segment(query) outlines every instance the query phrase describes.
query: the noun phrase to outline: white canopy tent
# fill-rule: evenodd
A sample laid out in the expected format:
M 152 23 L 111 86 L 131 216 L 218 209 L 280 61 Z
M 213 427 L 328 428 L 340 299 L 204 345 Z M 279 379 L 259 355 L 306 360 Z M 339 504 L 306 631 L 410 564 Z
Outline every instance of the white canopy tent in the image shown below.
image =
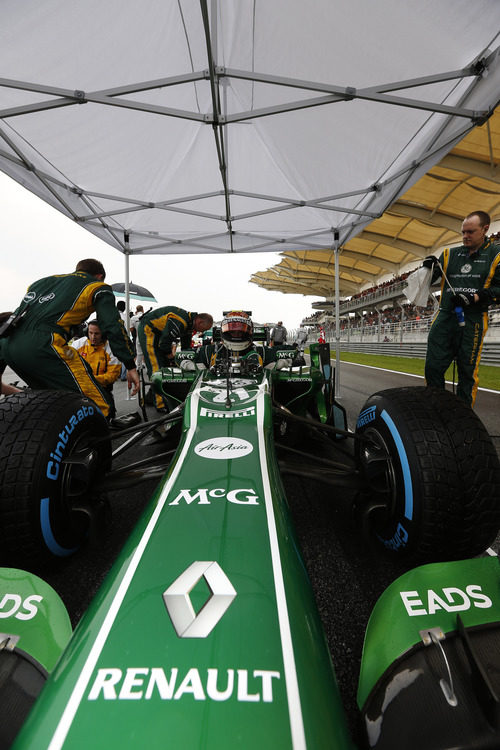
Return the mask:
M 313 249 L 336 250 L 363 230 L 473 128 L 490 116 L 500 98 L 500 3 L 496 0 L 378 0 L 144 0 L 138 2 L 115 0 L 3 0 L 0 13 L 0 169 L 35 194 L 126 255 L 185 253 L 254 252 Z

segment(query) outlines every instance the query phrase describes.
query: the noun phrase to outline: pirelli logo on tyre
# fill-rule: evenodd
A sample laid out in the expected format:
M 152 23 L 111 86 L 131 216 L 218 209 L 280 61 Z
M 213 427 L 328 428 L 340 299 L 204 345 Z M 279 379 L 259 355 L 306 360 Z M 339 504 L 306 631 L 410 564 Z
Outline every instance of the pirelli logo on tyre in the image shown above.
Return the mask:
M 360 412 L 357 422 L 357 429 L 371 422 L 375 419 L 376 415 L 376 406 L 371 406 L 366 409 Z

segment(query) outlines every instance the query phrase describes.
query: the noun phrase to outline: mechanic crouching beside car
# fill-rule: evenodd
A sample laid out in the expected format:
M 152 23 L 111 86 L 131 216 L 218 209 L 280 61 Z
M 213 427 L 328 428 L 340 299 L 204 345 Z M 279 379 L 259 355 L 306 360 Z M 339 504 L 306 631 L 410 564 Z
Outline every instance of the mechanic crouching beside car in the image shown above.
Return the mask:
M 139 379 L 134 360 L 134 350 L 115 304 L 115 298 L 111 287 L 104 283 L 105 271 L 101 262 L 93 259 L 80 260 L 74 273 L 50 276 L 34 282 L 30 287 L 2 335 L 1 357 L 32 389 L 43 390 L 50 389 L 80 392 L 94 401 L 107 418 L 110 411 L 110 399 L 106 389 L 101 386 L 93 375 L 91 368 L 68 342 L 73 337 L 73 330 L 87 319 L 95 310 L 100 329 L 109 341 L 112 353 L 126 366 L 128 386 L 133 396 L 139 390 Z
M 96 320 L 91 320 L 88 324 L 87 335 L 72 341 L 71 345 L 90 366 L 94 377 L 102 388 L 106 390 L 111 407 L 110 412 L 110 417 L 114 417 L 116 412 L 112 390 L 113 390 L 113 385 L 120 377 L 122 365 L 112 352 L 106 337 L 102 332 Z

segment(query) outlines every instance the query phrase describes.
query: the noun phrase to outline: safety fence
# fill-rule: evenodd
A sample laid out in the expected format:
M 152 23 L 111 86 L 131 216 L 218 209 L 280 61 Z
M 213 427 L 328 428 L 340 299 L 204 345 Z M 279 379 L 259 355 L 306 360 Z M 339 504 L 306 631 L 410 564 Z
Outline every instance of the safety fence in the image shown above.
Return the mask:
M 344 325 L 340 331 L 340 342 L 341 350 L 345 352 L 361 352 L 394 356 L 426 358 L 427 339 L 432 317 L 428 317 L 417 320 L 404 320 L 398 322 L 359 326 Z M 490 314 L 489 328 L 484 340 L 481 363 L 500 366 L 500 315 L 497 310 Z M 328 325 L 319 330 L 310 330 L 307 344 L 318 340 L 323 336 L 333 349 L 336 344 L 336 333 L 334 325 Z M 289 342 L 293 342 L 295 331 L 290 331 Z

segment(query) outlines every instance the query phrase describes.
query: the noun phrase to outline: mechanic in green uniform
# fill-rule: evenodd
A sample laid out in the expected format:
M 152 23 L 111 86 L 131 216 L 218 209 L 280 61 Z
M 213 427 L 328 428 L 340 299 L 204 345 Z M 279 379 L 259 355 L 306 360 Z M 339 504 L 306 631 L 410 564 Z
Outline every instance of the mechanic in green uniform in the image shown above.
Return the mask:
M 204 332 L 212 327 L 213 319 L 211 315 L 207 313 L 188 312 L 178 307 L 172 306 L 166 306 L 154 309 L 143 315 L 139 322 L 138 335 L 147 371 L 149 376 L 163 367 L 174 363 L 176 341 L 180 339 L 182 349 L 189 349 L 191 345 L 191 338 L 194 332 Z M 156 408 L 160 411 L 164 411 L 166 407 L 162 398 L 156 393 Z
M 445 389 L 444 375 L 451 362 L 456 359 L 458 376 L 457 397 L 469 405 L 474 406 L 478 385 L 478 370 L 484 336 L 488 327 L 488 306 L 500 301 L 500 245 L 492 242 L 487 236 L 491 217 L 484 211 L 474 211 L 465 218 L 462 225 L 463 246 L 451 249 L 445 249 L 438 260 L 434 255 L 424 259 L 423 265 L 433 269 L 431 284 L 441 278 L 441 289 L 440 308 L 432 323 L 429 334 L 425 367 L 425 376 L 427 385 Z M 455 311 L 457 307 L 464 311 L 462 326 Z M 446 284 L 442 268 L 451 286 Z
M 74 273 L 46 277 L 32 284 L 14 314 L 15 318 L 2 341 L 2 358 L 32 389 L 54 389 L 77 391 L 93 399 L 106 418 L 110 412 L 107 393 L 94 378 L 90 367 L 68 343 L 74 334 L 72 329 L 85 321 L 95 310 L 100 329 L 106 335 L 113 353 L 127 368 L 128 386 L 133 396 L 139 390 L 139 377 L 135 366 L 133 346 L 126 332 L 115 304 L 115 298 L 110 286 L 104 283 L 105 271 L 101 263 L 93 259 L 86 259 L 79 262 Z

